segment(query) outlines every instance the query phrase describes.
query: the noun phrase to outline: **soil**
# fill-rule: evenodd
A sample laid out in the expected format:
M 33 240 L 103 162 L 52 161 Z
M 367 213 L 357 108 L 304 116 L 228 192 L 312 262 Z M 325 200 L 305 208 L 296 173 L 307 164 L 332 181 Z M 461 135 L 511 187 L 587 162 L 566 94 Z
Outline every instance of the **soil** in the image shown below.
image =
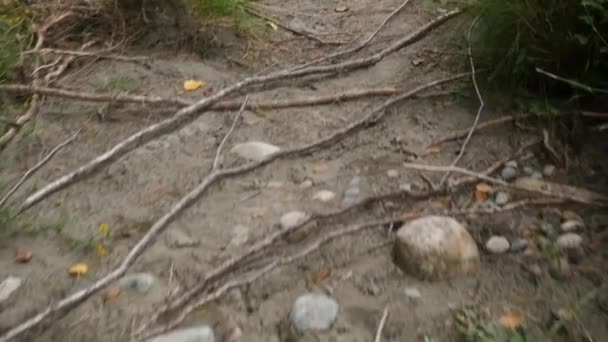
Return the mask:
M 128 271 L 153 273 L 158 280 L 146 295 L 127 291 L 106 303 L 102 292 L 22 340 L 27 341 L 127 341 L 132 327 L 161 304 L 172 290 L 188 288 L 215 266 L 244 248 L 233 243 L 236 225 L 248 226 L 246 246 L 274 231 L 279 218 L 288 211 L 323 212 L 339 208 L 343 194 L 354 175 L 363 177 L 362 197 L 398 189 L 404 183 L 426 186 L 417 172 L 402 167 L 409 156 L 404 150 L 422 153 L 428 144 L 452 131 L 470 127 L 479 104 L 467 89 L 463 94 L 456 92 L 411 100 L 390 109 L 383 121 L 313 155 L 277 161 L 253 172 L 218 183 L 172 224 Z M 373 230 L 329 244 L 299 263 L 277 269 L 247 288 L 239 289 L 190 315 L 184 326 L 230 318 L 242 326 L 244 341 L 259 342 L 278 341 L 277 326 L 287 315 L 296 296 L 309 291 L 329 291 L 341 306 L 335 327 L 315 337 L 319 341 L 372 341 L 384 308 L 390 303 L 390 315 L 384 330 L 383 341 L 417 341 L 426 336 L 434 341 L 455 341 L 458 337 L 453 309 L 471 303 L 496 319 L 509 307 L 526 313 L 526 327 L 529 341 L 583 340 L 580 334 L 571 339 L 549 334 L 546 323 L 555 309 L 578 307 L 582 296 L 596 290 L 598 285 L 579 271 L 567 279 L 552 279 L 542 259 L 543 276 L 536 280 L 525 270 L 530 261 L 525 254 L 484 255 L 481 270 L 473 276 L 440 282 L 422 282 L 401 272 L 391 260 L 390 237 L 382 230 Z M 0 309 L 0 332 L 65 296 L 83 288 L 114 267 L 149 226 L 210 171 L 217 147 L 233 121 L 235 112 L 208 112 L 184 127 L 140 147 L 89 178 L 51 196 L 22 216 L 18 230 L 0 241 L 0 280 L 9 275 L 21 277 L 25 283 Z M 61 86 L 88 91 L 117 91 L 193 99 L 257 72 L 306 61 L 333 51 L 336 47 L 269 27 L 258 30 L 258 38 L 239 36 L 227 27 L 212 33 L 222 46 L 210 47 L 203 56 L 142 46 L 129 53 L 152 56 L 151 62 L 141 63 L 101 60 L 84 68 L 75 68 L 60 81 Z M 3 153 L 2 179 L 13 183 L 46 152 L 84 126 L 78 140 L 60 152 L 12 197 L 17 199 L 76 168 L 129 135 L 174 113 L 172 109 L 139 105 L 108 107 L 48 98 L 32 132 L 20 135 Z M 428 52 L 454 50 L 455 22 L 439 29 L 421 41 L 390 56 L 373 67 L 329 78 L 290 82 L 260 90 L 255 98 L 284 99 L 299 95 L 329 94 L 349 89 L 391 85 L 411 88 L 445 75 L 466 70 L 466 60 L 459 56 Z M 381 97 L 321 106 L 245 112 L 226 149 L 224 166 L 242 162 L 227 151 L 236 143 L 257 140 L 284 147 L 311 142 L 361 117 L 365 111 L 382 103 Z M 371 33 L 401 1 L 372 1 L 267 0 L 260 2 L 261 8 L 277 16 L 285 24 L 303 29 L 327 41 L 345 41 Z M 508 125 L 479 132 L 473 137 L 459 165 L 481 171 L 499 159 L 514 153 L 524 141 L 540 136 L 537 132 Z M 414 30 L 441 12 L 439 8 L 414 1 L 381 32 L 380 42 Z M 608 340 L 608 316 L 592 303 L 578 311 L 577 334 L 587 333 L 596 341 Z M 567 171 L 560 166 L 554 181 L 590 186 L 583 176 L 588 163 L 602 161 L 592 154 L 605 151 L 589 143 L 580 156 L 581 166 Z M 581 265 L 596 268 L 602 280 L 606 273 L 606 253 L 595 233 L 585 232 L 588 253 Z M 448 166 L 457 154 L 462 140 L 442 145 L 440 153 L 429 155 L 419 162 Z M 106 223 L 114 235 L 129 231 L 129 236 L 113 239 L 102 258 L 95 252 L 100 224 Z M 487 221 L 471 219 L 465 222 L 482 247 Z M 184 79 L 201 79 L 207 84 L 201 91 L 184 94 L 181 88 Z M 77 262 L 85 262 L 91 271 L 81 278 L 68 277 L 67 270 Z M 490 100 L 481 120 L 488 120 L 505 114 L 495 102 Z M 322 203 L 311 198 L 318 190 L 330 190 L 338 195 L 332 203 Z M 16 248 L 31 250 L 34 258 L 26 264 L 14 263 Z M 179 233 L 198 243 L 177 249 L 170 241 Z M 330 269 L 332 274 L 318 285 L 309 281 L 316 272 Z M 387 212 L 377 205 L 359 216 L 381 218 Z M 417 287 L 422 299 L 413 301 L 404 294 L 407 287 Z M 574 208 L 586 218 L 599 210 Z M 459 204 L 472 196 L 470 191 L 453 198 Z M 387 177 L 387 170 L 399 170 L 398 178 Z M 313 187 L 301 188 L 300 183 L 312 179 Z M 426 173 L 436 183 L 443 174 Z M 404 202 L 399 210 L 409 211 L 412 204 Z M 344 13 L 333 10 L 343 4 L 349 8 Z M 549 163 L 540 150 L 535 151 L 542 162 Z

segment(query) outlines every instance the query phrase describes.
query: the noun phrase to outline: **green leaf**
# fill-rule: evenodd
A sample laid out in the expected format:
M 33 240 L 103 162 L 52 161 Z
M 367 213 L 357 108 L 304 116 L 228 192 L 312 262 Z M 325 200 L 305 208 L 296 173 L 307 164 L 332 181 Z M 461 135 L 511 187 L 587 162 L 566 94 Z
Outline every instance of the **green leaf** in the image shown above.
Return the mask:
M 584 36 L 580 34 L 575 34 L 574 37 L 579 43 L 580 44 L 584 46 L 588 44 L 589 40 L 588 37 Z

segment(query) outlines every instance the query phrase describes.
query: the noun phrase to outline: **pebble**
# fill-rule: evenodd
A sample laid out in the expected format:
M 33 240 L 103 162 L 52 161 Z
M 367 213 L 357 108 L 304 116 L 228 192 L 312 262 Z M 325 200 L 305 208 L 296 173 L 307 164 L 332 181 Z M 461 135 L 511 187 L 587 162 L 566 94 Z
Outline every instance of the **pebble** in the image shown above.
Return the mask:
M 343 197 L 342 205 L 345 207 L 349 206 L 355 203 L 355 202 L 359 196 L 360 192 L 360 188 L 361 178 L 362 177 L 356 176 L 351 180 L 347 189 L 344 194 L 344 199 Z
M 144 294 L 148 292 L 152 287 L 156 281 L 155 277 L 151 274 L 147 273 L 133 273 L 135 274 L 128 275 L 122 278 L 119 282 L 120 286 L 125 289 L 129 289 L 134 290 L 140 294 Z
M 579 234 L 573 233 L 569 232 L 571 233 L 565 233 L 559 236 L 556 240 L 556 246 L 560 249 L 562 250 L 573 249 L 579 248 L 582 243 L 582 238 Z
M 533 168 L 529 166 L 525 166 L 523 169 L 523 171 L 526 175 L 530 176 L 536 172 L 537 171 Z
M 244 143 L 236 144 L 231 150 L 231 152 L 236 154 L 242 158 L 255 161 L 259 161 L 265 158 L 270 155 L 280 151 L 280 148 L 277 146 L 263 142 L 257 141 L 251 141 Z
M 317 200 L 323 202 L 327 202 L 331 201 L 335 198 L 336 194 L 332 192 L 327 190 L 321 190 L 319 191 L 313 195 L 313 200 Z
M 399 185 L 399 189 L 402 191 L 412 191 L 412 184 L 410 183 L 403 183 Z
M 5 280 L 0 283 L 0 303 L 4 302 L 5 301 L 21 286 L 22 282 L 21 278 L 9 276 Z
M 233 246 L 238 247 L 243 245 L 248 241 L 249 237 L 250 228 L 246 226 L 242 225 L 236 225 L 233 229 L 233 237 L 229 243 Z
M 198 245 L 200 241 L 192 238 L 192 237 L 183 231 L 179 229 L 171 229 L 166 232 L 165 239 L 166 245 L 171 248 L 183 248 L 192 247 Z
M 534 179 L 543 179 L 543 174 L 541 172 L 537 171 L 535 171 L 530 177 Z
M 430 215 L 406 223 L 398 230 L 394 248 L 395 262 L 404 272 L 425 280 L 440 280 L 452 277 L 476 272 L 480 265 L 480 254 L 475 242 L 464 226 L 451 217 Z
M 151 339 L 146 342 L 214 342 L 215 338 L 213 330 L 209 326 L 203 325 L 204 326 L 193 327 L 176 330 L 163 335 L 158 336 Z
M 528 152 L 526 153 L 520 157 L 520 160 L 523 161 L 527 161 L 533 159 L 535 157 L 533 152 Z
M 405 290 L 405 294 L 409 299 L 413 301 L 417 301 L 421 299 L 422 297 L 421 292 L 415 287 L 407 287 Z
M 508 193 L 503 191 L 500 191 L 496 193 L 494 201 L 497 205 L 503 205 L 509 202 L 510 198 Z
M 309 179 L 306 180 L 299 184 L 299 186 L 301 189 L 305 189 L 309 188 L 313 186 L 313 181 Z
M 511 161 L 507 161 L 509 162 L 505 163 L 505 166 L 513 168 L 518 168 L 518 164 L 517 161 L 513 160 Z
M 527 240 L 519 238 L 518 238 L 511 242 L 510 251 L 510 252 L 515 253 L 519 253 L 524 251 L 528 248 L 529 244 Z
M 574 212 L 569 210 L 565 210 L 562 214 L 562 219 L 564 222 L 567 221 L 577 221 L 582 223 L 584 222 L 581 216 L 580 216 Z
M 562 232 L 572 232 L 581 229 L 583 229 L 585 226 L 583 222 L 576 220 L 570 220 L 572 221 L 567 221 L 561 224 L 561 228 L 560 226 Z
M 556 167 L 553 165 L 545 165 L 543 169 L 543 175 L 547 177 L 550 177 L 554 175 L 556 170 Z
M 510 248 L 510 244 L 508 240 L 504 237 L 500 236 L 491 236 L 486 242 L 485 246 L 488 252 L 489 252 L 493 254 L 501 254 L 507 252 Z
M 309 293 L 299 296 L 294 303 L 289 315 L 289 319 L 296 329 L 302 332 L 309 331 L 320 331 L 329 329 L 336 320 L 339 310 L 339 306 L 336 300 L 326 295 L 322 294 Z
M 399 174 L 398 170 L 397 170 L 392 169 L 387 171 L 387 176 L 390 178 L 396 178 L 400 175 Z
M 306 220 L 308 216 L 307 214 L 301 211 L 292 211 L 283 215 L 280 219 L 280 224 L 283 230 L 284 229 L 289 229 L 296 226 Z
M 515 168 L 508 166 L 507 166 L 503 168 L 501 172 L 501 176 L 504 180 L 509 181 L 515 179 L 517 176 L 517 171 Z

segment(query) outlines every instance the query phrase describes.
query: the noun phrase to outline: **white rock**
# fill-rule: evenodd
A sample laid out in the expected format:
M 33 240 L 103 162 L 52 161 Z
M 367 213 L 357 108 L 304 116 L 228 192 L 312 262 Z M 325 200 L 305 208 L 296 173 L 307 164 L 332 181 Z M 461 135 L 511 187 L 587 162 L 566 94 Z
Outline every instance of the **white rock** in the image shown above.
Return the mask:
M 504 237 L 500 236 L 491 236 L 486 242 L 485 246 L 488 251 L 489 252 L 493 254 L 501 254 L 507 252 L 510 248 L 510 244 L 508 240 Z
M 496 193 L 494 201 L 497 205 L 503 205 L 509 202 L 510 198 L 508 193 L 503 191 L 500 191 Z
M 575 249 L 579 247 L 582 243 L 583 239 L 582 238 L 579 234 L 573 233 L 565 233 L 561 235 L 556 239 L 556 245 L 559 249 L 563 250 L 570 249 Z
M 331 201 L 335 198 L 336 194 L 332 192 L 327 190 L 322 190 L 313 195 L 313 200 L 318 200 L 322 202 L 327 202 Z
M 242 225 L 236 225 L 233 229 L 233 237 L 230 242 L 230 244 L 237 247 L 243 245 L 248 241 L 249 237 L 250 228 L 246 226 Z
M 302 332 L 309 331 L 320 331 L 329 329 L 336 319 L 339 311 L 339 306 L 336 300 L 323 294 L 318 294 L 310 293 L 299 296 L 294 303 L 289 315 L 289 319 L 296 329 Z
M 399 185 L 399 189 L 402 191 L 412 191 L 412 187 L 413 188 L 411 183 L 403 183 Z
M 208 326 L 200 326 L 198 327 L 194 327 L 176 330 L 168 333 L 164 335 L 157 336 L 147 341 L 148 342 L 215 342 L 214 331 Z
M 480 253 L 474 240 L 465 228 L 458 222 L 451 217 L 439 216 L 426 216 L 407 223 L 398 230 L 395 245 L 395 260 L 398 266 L 406 272 L 423 279 L 438 280 L 475 272 L 479 269 L 480 261 Z
M 563 232 L 572 232 L 581 229 L 583 229 L 585 226 L 583 222 L 576 220 L 572 220 L 564 222 L 563 222 L 560 227 Z
M 119 283 L 123 288 L 128 289 L 134 290 L 139 293 L 144 294 L 148 292 L 152 287 L 157 279 L 151 274 L 147 273 L 135 273 L 133 274 L 127 275 L 121 279 L 120 279 Z
M 421 299 L 422 297 L 421 292 L 415 287 L 409 287 L 405 289 L 405 295 L 412 300 L 416 301 Z
M 516 169 L 512 167 L 508 166 L 507 166 L 503 168 L 501 172 L 501 176 L 504 180 L 508 181 L 512 180 L 516 177 L 518 173 Z
M 249 142 L 243 143 L 235 145 L 231 150 L 231 152 L 236 154 L 245 159 L 259 161 L 265 158 L 269 155 L 273 154 L 281 150 L 278 146 L 269 144 L 264 142 L 256 141 L 251 141 Z
M 313 181 L 309 179 L 308 179 L 304 181 L 298 186 L 302 189 L 306 189 L 309 188 L 313 186 Z
M 543 169 L 543 175 L 547 177 L 549 177 L 553 176 L 556 170 L 556 167 L 553 165 L 545 165 Z
M 181 248 L 192 247 L 198 245 L 200 241 L 191 237 L 190 235 L 178 228 L 174 228 L 168 230 L 165 236 L 165 241 L 167 246 L 171 248 Z
M 0 303 L 4 302 L 6 300 L 21 286 L 22 282 L 23 281 L 19 278 L 10 276 L 0 283 Z
M 283 229 L 289 229 L 296 226 L 304 221 L 309 217 L 306 213 L 299 211 L 292 211 L 283 215 L 280 219 L 280 224 Z
M 399 174 L 398 170 L 397 170 L 392 169 L 387 171 L 387 176 L 390 178 L 396 178 L 400 175 Z
M 518 168 L 518 164 L 517 161 L 513 160 L 511 161 L 507 161 L 509 162 L 505 163 L 505 166 L 513 168 Z

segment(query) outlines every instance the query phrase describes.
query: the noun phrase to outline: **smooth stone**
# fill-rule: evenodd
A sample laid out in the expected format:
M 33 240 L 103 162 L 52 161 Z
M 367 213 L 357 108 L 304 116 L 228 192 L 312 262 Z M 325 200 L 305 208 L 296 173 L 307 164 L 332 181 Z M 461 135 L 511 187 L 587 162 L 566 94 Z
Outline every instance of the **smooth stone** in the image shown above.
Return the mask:
M 283 215 L 280 219 L 280 224 L 283 229 L 289 229 L 294 227 L 298 225 L 304 221 L 308 218 L 307 214 L 301 211 L 292 211 Z
M 166 245 L 171 248 L 181 248 L 192 247 L 197 245 L 201 242 L 193 238 L 189 235 L 183 231 L 179 229 L 171 229 L 166 232 L 165 239 Z
M 146 273 L 135 273 L 133 274 L 127 275 L 120 279 L 119 283 L 122 288 L 134 290 L 139 293 L 144 294 L 148 292 L 153 286 L 156 279 L 152 274 Z
M 246 226 L 242 225 L 236 225 L 233 229 L 233 237 L 230 242 L 230 244 L 237 247 L 243 245 L 247 242 L 249 238 L 250 228 Z
M 327 190 L 321 190 L 319 191 L 313 195 L 313 200 L 317 200 L 323 202 L 327 202 L 331 201 L 335 198 L 336 194 L 332 192 Z
M 417 301 L 421 299 L 422 297 L 422 295 L 418 288 L 412 287 L 407 287 L 404 292 L 405 292 L 405 295 L 410 299 L 414 301 Z
M 530 177 L 534 179 L 543 179 L 543 174 L 541 172 L 537 171 L 535 171 Z
M 523 239 L 519 238 L 511 242 L 510 251 L 510 252 L 515 253 L 519 253 L 524 251 L 528 248 L 529 244 L 528 240 Z
M 577 220 L 573 220 L 571 221 L 567 221 L 561 224 L 561 228 L 560 226 L 562 232 L 572 232 L 581 229 L 583 229 L 585 226 L 583 222 Z
M 464 226 L 451 217 L 431 215 L 414 220 L 405 224 L 398 230 L 394 248 L 395 262 L 404 272 L 418 277 L 424 280 L 439 280 L 477 272 L 480 265 L 480 254 L 475 242 Z
M 213 330 L 208 326 L 200 326 L 198 327 L 194 327 L 181 329 L 170 332 L 166 334 L 155 337 L 146 342 L 214 342 L 215 338 Z
M 289 319 L 296 329 L 302 332 L 309 331 L 321 331 L 329 329 L 336 320 L 339 310 L 339 306 L 336 300 L 326 295 L 322 294 L 308 293 L 298 297 L 294 303 L 289 315 Z
M 397 178 L 399 176 L 399 172 L 396 170 L 392 169 L 387 171 L 387 176 L 390 178 Z
M 412 191 L 412 184 L 410 183 L 403 183 L 399 185 L 399 189 L 402 191 Z
M 567 221 L 577 221 L 583 223 L 584 221 L 581 216 L 572 211 L 568 210 L 564 210 L 562 213 L 562 221 L 566 222 Z
M 510 198 L 508 193 L 501 191 L 500 191 L 496 193 L 494 201 L 497 205 L 503 205 L 509 202 Z
M 505 166 L 513 168 L 518 168 L 518 164 L 517 161 L 513 160 L 511 161 L 507 161 L 509 162 L 505 163 Z
M 231 152 L 236 154 L 245 159 L 251 160 L 258 161 L 262 160 L 268 156 L 280 151 L 280 148 L 277 146 L 269 144 L 264 142 L 256 141 L 252 141 L 244 143 L 236 144 L 231 150 Z
M 309 179 L 306 179 L 306 180 L 299 184 L 299 186 L 301 189 L 305 189 L 309 188 L 313 186 L 313 181 Z
M 7 300 L 14 292 L 18 290 L 22 283 L 22 282 L 21 278 L 9 276 L 5 280 L 0 283 L 0 303 L 1 303 Z
M 516 169 L 512 167 L 507 166 L 503 168 L 501 172 L 501 176 L 504 180 L 508 181 L 512 180 L 516 178 L 518 173 Z
M 493 254 L 502 254 L 510 250 L 510 243 L 505 237 L 499 236 L 492 236 L 486 241 L 485 246 L 487 251 Z
M 547 177 L 550 177 L 554 175 L 556 170 L 556 167 L 553 165 L 545 165 L 543 169 L 543 175 Z
M 523 169 L 523 171 L 526 175 L 530 176 L 536 172 L 537 171 L 533 168 L 529 166 L 525 166 Z
M 573 249 L 579 248 L 581 245 L 583 240 L 581 236 L 579 234 L 573 233 L 565 233 L 561 235 L 556 239 L 556 246 L 560 249 L 562 250 Z

